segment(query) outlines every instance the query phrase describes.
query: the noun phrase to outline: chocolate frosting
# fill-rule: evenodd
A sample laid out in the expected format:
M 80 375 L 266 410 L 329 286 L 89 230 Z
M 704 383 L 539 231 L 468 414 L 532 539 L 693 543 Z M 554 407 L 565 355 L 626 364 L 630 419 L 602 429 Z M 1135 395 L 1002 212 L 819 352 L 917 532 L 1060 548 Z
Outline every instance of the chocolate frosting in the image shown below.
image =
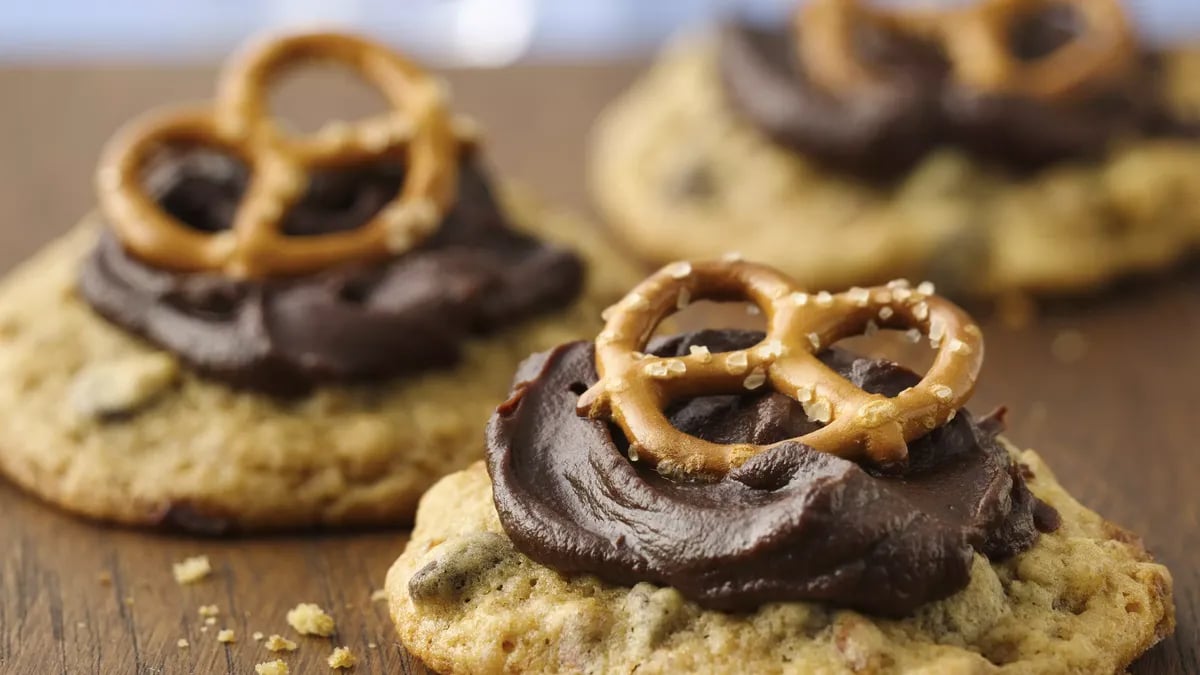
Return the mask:
M 776 601 L 821 601 L 887 616 L 903 616 L 926 602 L 949 596 L 967 584 L 974 551 L 999 559 L 1032 546 L 1039 525 L 1052 530 L 1055 520 L 1027 489 L 1019 469 L 996 439 L 1000 426 L 996 418 L 978 422 L 964 410 L 948 424 L 909 445 L 910 461 L 900 474 L 883 474 L 794 442 L 755 457 L 717 482 L 674 482 L 626 456 L 627 445 L 616 426 L 576 415 L 577 396 L 597 380 L 593 345 L 578 341 L 532 357 L 520 367 L 512 395 L 493 416 L 488 429 L 488 466 L 500 521 L 517 548 L 536 561 L 566 573 L 590 573 L 623 586 L 645 581 L 670 586 L 704 606 L 724 610 L 747 610 Z M 798 403 L 775 392 L 694 398 L 666 410 L 675 427 L 714 442 L 775 443 L 815 429 Z M 869 392 L 895 395 L 920 379 L 901 366 L 834 349 L 821 353 L 822 361 Z M 763 337 L 750 331 L 704 331 L 657 341 L 649 350 L 660 356 L 686 355 L 692 345 L 706 345 L 714 352 L 746 348 Z
M 113 233 L 106 231 L 82 268 L 79 284 L 83 297 L 107 319 L 175 353 L 200 372 L 238 386 L 282 394 L 303 394 L 319 382 L 376 379 L 454 364 L 464 340 L 569 303 L 581 290 L 584 272 L 580 259 L 569 251 L 512 231 L 477 163 L 469 158 L 461 169 L 456 203 L 433 236 L 414 250 L 379 264 L 350 265 L 303 277 L 246 281 L 209 273 L 179 273 L 152 267 L 127 252 Z M 190 226 L 207 231 L 228 229 L 247 179 L 246 168 L 223 155 L 192 149 L 166 158 L 146 179 L 164 209 Z M 283 230 L 294 237 L 345 230 L 362 225 L 396 194 L 404 179 L 402 166 L 395 161 L 315 174 L 307 194 L 285 220 Z
M 903 36 L 863 28 L 857 38 L 862 60 L 883 75 L 880 84 L 863 91 L 833 96 L 808 80 L 798 55 L 795 31 L 783 27 L 767 29 L 734 22 L 720 32 L 718 68 L 728 101 L 740 115 L 776 142 L 837 168 L 870 179 L 886 179 L 906 171 L 934 148 L 949 145 L 961 147 L 979 158 L 1018 171 L 1030 171 L 1059 160 L 1099 157 L 1113 141 L 1122 137 L 1173 134 L 1196 134 L 1195 125 L 1174 119 L 1164 98 L 1157 56 L 1144 53 L 1131 76 L 1113 80 L 1073 103 L 1053 104 L 1025 98 L 986 94 L 956 83 L 943 56 L 933 47 Z M 1014 26 L 1013 50 L 1033 58 L 1070 39 L 1073 26 L 1069 8 L 1056 6 Z

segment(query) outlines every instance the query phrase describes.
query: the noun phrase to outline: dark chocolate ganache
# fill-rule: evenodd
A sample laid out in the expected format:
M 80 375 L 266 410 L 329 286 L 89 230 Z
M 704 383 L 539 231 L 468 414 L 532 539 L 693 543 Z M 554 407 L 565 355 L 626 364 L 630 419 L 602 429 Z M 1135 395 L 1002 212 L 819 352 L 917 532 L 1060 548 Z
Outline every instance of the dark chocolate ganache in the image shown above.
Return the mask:
M 467 157 L 460 171 L 456 202 L 432 237 L 413 250 L 381 263 L 349 265 L 301 277 L 260 280 L 238 280 L 214 273 L 182 273 L 155 268 L 130 254 L 113 233 L 106 231 L 83 266 L 79 283 L 84 298 L 105 318 L 178 355 L 197 371 L 237 386 L 281 394 L 302 394 L 320 382 L 372 380 L 454 364 L 464 340 L 569 303 L 581 290 L 585 271 L 576 254 L 512 230 L 478 163 Z M 209 231 L 228 229 L 247 181 L 247 170 L 234 160 L 207 150 L 178 151 L 149 173 L 147 183 L 163 209 L 191 227 Z M 397 194 L 405 178 L 402 164 L 394 161 L 314 174 L 308 192 L 285 219 L 283 231 L 297 237 L 351 229 L 363 225 Z
M 981 159 L 1017 171 L 1029 171 L 1063 159 L 1100 157 L 1115 139 L 1134 136 L 1196 134 L 1194 124 L 1175 119 L 1165 99 L 1158 56 L 1144 52 L 1130 75 L 1104 82 L 1072 102 L 1054 103 L 977 91 L 955 82 L 948 62 L 936 47 L 902 35 L 864 26 L 855 35 L 860 59 L 881 76 L 880 82 L 861 91 L 832 95 L 808 80 L 796 48 L 799 37 L 790 27 L 764 28 L 736 23 L 724 26 L 719 39 L 718 69 L 728 100 L 735 111 L 776 142 L 837 168 L 870 179 L 887 179 L 908 170 L 933 148 L 949 145 L 961 147 Z M 1064 5 L 1053 5 L 1014 24 L 1010 41 L 1014 54 L 1022 58 L 1038 58 L 1074 37 L 1074 10 Z
M 576 415 L 577 395 L 597 380 L 593 345 L 578 341 L 529 358 L 520 368 L 511 398 L 499 407 L 488 428 L 488 466 L 500 521 L 517 548 L 534 560 L 565 573 L 589 573 L 619 585 L 647 582 L 671 586 L 703 606 L 723 610 L 751 610 L 762 604 L 781 601 L 819 601 L 885 616 L 904 616 L 924 603 L 949 596 L 967 584 L 974 551 L 998 560 L 1033 545 L 1039 528 L 1051 530 L 1056 522 L 1051 508 L 1033 498 L 1018 467 L 997 440 L 999 418 L 977 421 L 964 410 L 949 423 L 909 445 L 910 461 L 899 474 L 884 474 L 793 441 L 757 456 L 716 482 L 675 482 L 627 458 L 627 445 L 617 426 Z M 799 403 L 776 392 L 701 397 L 673 405 L 665 412 L 675 427 L 714 442 L 776 443 L 815 430 Z M 891 396 L 918 382 L 919 376 L 898 365 L 833 349 L 821 353 L 822 361 L 865 390 Z M 650 350 L 661 357 L 687 355 L 692 345 L 706 345 L 713 352 L 747 348 L 763 336 L 749 331 L 704 331 L 657 341 Z

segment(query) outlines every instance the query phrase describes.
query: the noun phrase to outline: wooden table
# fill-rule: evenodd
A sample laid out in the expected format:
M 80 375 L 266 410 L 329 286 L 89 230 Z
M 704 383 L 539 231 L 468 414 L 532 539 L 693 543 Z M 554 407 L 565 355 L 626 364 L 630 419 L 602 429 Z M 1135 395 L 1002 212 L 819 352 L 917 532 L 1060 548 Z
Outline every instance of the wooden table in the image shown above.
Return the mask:
M 99 527 L 67 518 L 0 483 L 0 583 L 0 671 L 7 673 L 248 673 L 270 654 L 250 637 L 254 631 L 288 634 L 284 612 L 301 601 L 318 602 L 338 619 L 338 635 L 328 640 L 302 639 L 300 650 L 287 657 L 293 673 L 328 672 L 324 660 L 334 645 L 348 645 L 362 658 L 356 673 L 424 672 L 394 640 L 384 604 L 369 599 L 405 542 L 404 531 L 344 535 L 292 536 L 227 541 L 147 534 Z M 1200 273 L 1175 273 L 1167 282 L 1143 283 L 1098 300 L 1051 306 L 1024 329 L 1005 328 L 997 318 L 983 321 L 988 337 L 988 361 L 974 408 L 981 411 L 1003 402 L 1011 408 L 1009 438 L 1041 451 L 1076 497 L 1113 520 L 1142 533 L 1148 545 L 1175 573 L 1178 632 L 1135 665 L 1133 673 L 1196 673 L 1200 667 L 1200 463 L 1195 454 L 1200 375 Z M 207 98 L 213 73 L 205 69 L 0 70 L 0 271 L 70 226 L 91 204 L 91 172 L 100 144 L 122 120 L 157 103 Z M 636 69 L 629 65 L 581 68 L 527 67 L 489 73 L 451 73 L 459 109 L 475 113 L 489 130 L 489 152 L 505 173 L 531 183 L 552 199 L 586 209 L 581 163 L 587 129 L 601 105 L 630 81 Z M 172 578 L 171 563 L 203 552 L 215 566 L 211 580 L 181 587 Z M 217 603 L 222 613 L 217 625 L 205 631 L 197 607 Z M 234 628 L 239 641 L 228 646 L 216 643 L 217 628 Z M 191 641 L 188 649 L 176 647 L 180 637 Z

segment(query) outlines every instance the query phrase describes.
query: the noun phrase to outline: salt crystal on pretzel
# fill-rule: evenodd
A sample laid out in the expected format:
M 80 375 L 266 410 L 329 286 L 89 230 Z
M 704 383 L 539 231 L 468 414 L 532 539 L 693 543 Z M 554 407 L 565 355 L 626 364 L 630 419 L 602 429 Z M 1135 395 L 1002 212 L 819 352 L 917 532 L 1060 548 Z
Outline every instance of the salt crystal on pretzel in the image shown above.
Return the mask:
M 794 18 L 800 59 L 810 80 L 833 94 L 852 92 L 882 82 L 883 75 L 862 61 L 858 35 L 866 26 L 935 45 L 945 56 L 958 83 L 975 90 L 998 95 L 1012 95 L 1050 101 L 1068 99 L 1105 80 L 1127 73 L 1136 60 L 1133 34 L 1119 0 L 982 0 L 965 5 L 953 4 L 945 9 L 876 7 L 864 0 L 811 0 Z M 1014 53 L 1009 33 L 1020 18 L 1055 6 L 1069 6 L 1079 19 L 1078 33 L 1068 42 L 1039 58 L 1027 58 Z
M 773 268 L 748 262 L 711 261 L 687 263 L 687 275 L 681 263 L 670 264 L 631 290 L 626 300 L 615 305 L 595 346 L 598 381 L 578 399 L 579 414 L 610 420 L 619 426 L 640 459 L 667 474 L 686 474 L 696 477 L 718 477 L 776 445 L 715 444 L 672 427 L 663 410 L 673 402 L 693 397 L 737 393 L 767 385 L 801 403 L 811 420 L 828 423 L 820 429 L 791 440 L 849 459 L 888 464 L 906 460 L 908 443 L 949 421 L 972 394 L 984 356 L 981 333 L 964 311 L 937 295 L 927 295 L 918 303 L 906 302 L 882 287 L 819 295 L 821 302 L 796 303 L 795 296 L 805 293 Z M 940 347 L 932 366 L 920 383 L 891 398 L 863 391 L 815 358 L 822 346 L 861 333 L 878 320 L 887 328 L 914 330 L 927 336 L 937 326 Z M 704 348 L 693 348 L 688 355 L 665 358 L 642 354 L 657 325 L 676 309 L 676 296 L 685 291 L 693 297 L 721 301 L 747 300 L 761 308 L 768 322 L 765 338 L 750 347 L 715 356 Z
M 237 277 L 257 278 L 307 274 L 345 263 L 383 259 L 407 251 L 432 235 L 454 199 L 461 146 L 472 143 L 479 132 L 449 116 L 442 84 L 419 66 L 379 44 L 353 35 L 314 32 L 265 41 L 230 63 L 220 78 L 217 98 L 211 107 L 155 113 L 128 124 L 106 147 L 96 175 L 100 209 L 122 242 L 133 254 L 161 268 L 185 272 L 214 271 Z M 252 174 L 230 230 L 214 233 L 197 231 L 164 212 L 140 184 L 140 173 L 155 151 L 170 142 L 209 146 L 234 154 L 247 163 Z M 311 170 L 346 165 L 400 156 L 405 160 L 405 182 L 399 194 L 364 225 L 353 230 L 300 237 L 287 236 L 281 230 L 288 211 L 303 197 Z M 354 124 L 335 119 L 307 137 L 289 134 L 270 116 L 267 95 L 273 81 L 286 69 L 314 60 L 336 61 L 352 69 L 381 91 L 391 111 Z M 459 139 L 458 131 L 469 132 L 472 138 Z

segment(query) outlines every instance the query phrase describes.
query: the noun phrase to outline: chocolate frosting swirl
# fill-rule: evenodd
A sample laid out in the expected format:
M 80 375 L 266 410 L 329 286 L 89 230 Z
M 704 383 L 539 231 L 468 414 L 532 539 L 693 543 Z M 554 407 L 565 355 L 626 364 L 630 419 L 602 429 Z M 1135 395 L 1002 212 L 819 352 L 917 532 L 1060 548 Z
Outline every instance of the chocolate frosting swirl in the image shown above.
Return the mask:
M 1039 525 L 1052 530 L 1055 518 L 1029 492 L 1019 471 L 997 439 L 999 420 L 976 421 L 965 410 L 947 425 L 909 445 L 910 462 L 900 475 L 882 474 L 794 442 L 757 456 L 716 482 L 673 482 L 626 457 L 627 445 L 616 427 L 575 414 L 577 395 L 597 380 L 592 344 L 578 341 L 529 358 L 520 368 L 511 397 L 494 415 L 488 428 L 488 465 L 501 524 L 520 551 L 537 561 L 565 573 L 584 572 L 624 586 L 644 581 L 671 586 L 703 606 L 724 610 L 747 610 L 776 601 L 821 601 L 887 616 L 903 616 L 926 602 L 949 596 L 967 584 L 974 551 L 999 559 L 1032 546 Z M 741 395 L 702 397 L 672 406 L 666 413 L 677 428 L 716 442 L 775 443 L 815 429 L 794 400 L 768 391 Z M 825 363 L 866 391 L 893 396 L 920 379 L 901 366 L 832 348 L 820 356 Z M 749 331 L 704 331 L 657 341 L 650 350 L 660 356 L 686 355 L 692 345 L 706 345 L 714 352 L 750 347 L 763 336 Z
M 126 251 L 113 233 L 106 231 L 83 266 L 79 282 L 83 297 L 104 317 L 178 355 L 198 371 L 234 385 L 283 395 L 302 394 L 320 382 L 377 379 L 454 364 L 464 340 L 569 303 L 581 291 L 584 271 L 580 259 L 571 252 L 511 230 L 478 164 L 468 159 L 460 171 L 458 199 L 434 236 L 412 251 L 382 263 L 347 266 L 304 277 L 246 281 L 208 273 L 178 273 L 149 266 Z M 168 158 L 147 179 L 163 208 L 190 226 L 209 231 L 228 229 L 247 179 L 245 168 L 220 154 L 192 149 Z M 354 228 L 366 222 L 397 192 L 403 181 L 403 166 L 390 162 L 314 175 L 307 195 L 286 218 L 283 229 L 294 237 Z
M 1158 56 L 1143 54 L 1133 75 L 1113 81 L 1072 103 L 1056 104 L 979 92 L 956 83 L 943 56 L 935 48 L 903 36 L 865 28 L 857 33 L 861 58 L 884 75 L 880 84 L 868 90 L 834 97 L 808 80 L 798 56 L 795 32 L 782 27 L 769 29 L 736 23 L 725 26 L 719 37 L 718 69 L 729 103 L 744 118 L 776 142 L 834 167 L 868 179 L 885 179 L 903 173 L 936 147 L 956 145 L 987 161 L 1019 171 L 1029 171 L 1064 159 L 1100 157 L 1113 141 L 1123 137 L 1172 134 L 1195 135 L 1194 125 L 1175 119 L 1165 100 Z M 1070 39 L 1073 28 L 1069 7 L 1055 7 L 1017 24 L 1012 42 L 1017 53 L 1035 57 Z

